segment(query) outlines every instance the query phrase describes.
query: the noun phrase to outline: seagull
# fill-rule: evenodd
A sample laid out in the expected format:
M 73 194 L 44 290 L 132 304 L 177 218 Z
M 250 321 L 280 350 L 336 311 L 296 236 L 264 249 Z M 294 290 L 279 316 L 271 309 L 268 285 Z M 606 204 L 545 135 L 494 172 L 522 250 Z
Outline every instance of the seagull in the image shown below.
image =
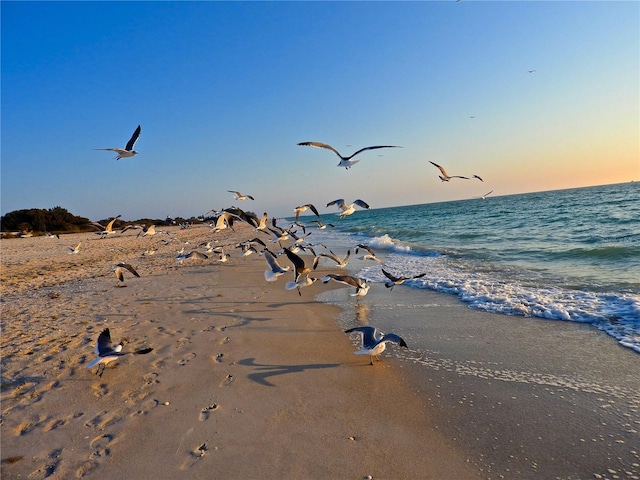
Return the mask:
M 140 135 L 142 126 L 138 125 L 132 136 L 126 145 L 124 149 L 118 148 L 98 148 L 94 150 L 105 150 L 117 152 L 118 156 L 114 159 L 118 160 L 122 158 L 132 157 L 138 154 L 138 151 L 133 150 L 134 146 L 138 139 Z
M 358 244 L 355 249 L 355 254 L 358 254 L 358 249 L 363 249 L 367 251 L 368 253 L 363 255 L 362 260 L 366 260 L 369 259 L 379 263 L 383 263 L 382 262 L 376 255 L 372 249 L 368 246 L 364 244 Z
M 304 204 L 306 205 L 302 205 L 295 208 L 294 211 L 296 215 L 296 222 L 298 221 L 300 213 L 301 213 L 309 209 L 317 216 L 319 216 L 319 214 L 315 206 L 311 204 Z
M 237 191 L 232 191 L 228 190 L 228 192 L 233 193 L 234 193 L 236 201 L 237 200 L 246 200 L 250 199 L 251 200 L 255 200 L 253 199 L 255 198 L 250 195 L 244 195 L 241 193 Z
M 360 161 L 358 160 L 350 160 L 363 151 L 384 148 L 403 148 L 398 146 L 372 146 L 363 148 L 357 151 L 351 155 L 347 157 L 342 156 L 336 149 L 329 145 L 321 142 L 302 142 L 297 144 L 300 146 L 309 146 L 318 148 L 322 148 L 330 150 L 340 157 L 341 160 L 337 166 L 340 167 L 344 167 L 348 169 L 354 165 Z
M 391 282 L 385 282 L 385 287 L 392 289 L 395 285 L 399 285 L 403 283 L 407 280 L 422 278 L 426 275 L 426 272 L 412 277 L 407 277 L 403 276 L 399 277 L 395 276 L 383 269 L 382 268 L 382 272 Z
M 107 235 L 110 234 L 115 233 L 113 229 L 114 222 L 119 218 L 122 216 L 118 215 L 108 222 L 108 224 L 104 228 L 100 223 L 96 222 L 90 222 L 93 226 L 98 227 L 103 230 L 97 232 L 93 232 L 102 237 Z
M 349 296 L 364 296 L 367 294 L 370 287 L 369 286 L 364 279 L 347 275 L 328 274 L 328 275 L 322 278 L 322 282 L 326 284 L 331 280 L 348 285 L 352 286 L 356 288 L 356 292 Z
M 307 266 L 302 258 L 294 253 L 289 249 L 285 247 L 283 250 L 294 266 L 294 281 L 288 282 L 285 286 L 286 291 L 296 288 L 300 296 L 301 294 L 300 288 L 308 286 L 314 283 L 318 279 L 308 276 L 312 269 L 315 270 L 318 262 L 318 257 L 314 257 L 312 267 Z
M 185 260 L 190 259 L 204 260 L 208 259 L 208 256 L 195 250 L 185 254 L 182 250 L 176 258 L 176 263 L 182 264 Z
M 140 232 L 138 234 L 136 238 L 140 237 L 141 236 L 152 236 L 156 234 L 155 225 L 154 224 L 148 226 L 144 226 Z
M 443 182 L 447 182 L 454 178 L 469 179 L 469 177 L 459 176 L 449 176 L 443 167 L 431 161 L 430 162 L 430 163 L 437 167 L 441 172 L 443 174 L 438 176 Z
M 265 230 L 268 218 L 268 216 L 267 212 L 264 212 L 258 224 L 255 228 L 255 230 L 263 231 Z
M 535 68 L 534 70 L 528 70 L 527 72 L 530 74 L 534 73 L 535 72 L 536 72 Z
M 485 194 L 480 197 L 479 198 L 483 200 L 485 200 L 487 196 L 491 194 L 494 191 L 493 190 L 489 191 L 489 192 Z
M 365 354 L 370 355 L 370 365 L 373 365 L 373 357 L 380 361 L 379 355 L 385 350 L 387 342 L 397 343 L 400 347 L 408 348 L 406 342 L 399 336 L 393 333 L 385 334 L 379 331 L 375 327 L 369 326 L 361 326 L 345 330 L 345 333 L 360 332 L 362 335 L 362 349 L 353 353 L 358 354 Z
M 279 265 L 275 256 L 272 252 L 265 248 L 263 251 L 264 256 L 269 267 L 269 269 L 265 270 L 264 274 L 266 281 L 273 282 L 277 280 L 277 277 L 289 271 L 290 267 L 288 266 L 283 267 Z
M 347 206 L 344 199 L 338 199 L 333 201 L 326 204 L 326 207 L 336 204 L 343 212 L 339 214 L 341 219 L 345 217 L 354 213 L 356 205 L 361 207 L 365 209 L 370 209 L 370 207 L 367 203 L 360 199 L 356 199 L 353 203 Z
M 327 228 L 327 226 L 334 228 L 334 225 L 332 224 L 325 224 L 323 223 L 319 220 L 313 220 L 318 226 L 318 228 L 322 230 Z
M 95 372 L 101 377 L 104 371 L 106 364 L 119 359 L 121 357 L 130 353 L 141 354 L 145 354 L 150 352 L 154 349 L 150 348 L 139 349 L 133 352 L 128 352 L 122 353 L 122 349 L 127 339 L 120 340 L 122 341 L 113 347 L 109 328 L 105 328 L 99 335 L 95 348 L 98 357 L 87 364 L 87 368 L 91 368 L 99 364 L 98 370 Z
M 328 254 L 326 253 L 322 253 L 318 255 L 321 256 L 326 257 L 336 262 L 338 268 L 344 268 L 348 263 L 348 259 L 350 255 L 350 250 L 347 251 L 346 255 L 342 258 L 338 257 L 335 253 L 330 250 Z
M 135 276 L 140 278 L 140 276 L 133 266 L 127 263 L 121 262 L 112 267 L 114 272 L 116 276 L 121 283 L 122 281 L 124 287 L 124 274 L 123 269 L 127 270 Z
M 74 247 L 68 247 L 69 251 L 68 253 L 71 254 L 75 254 L 79 253 L 81 244 L 81 242 L 80 242 Z

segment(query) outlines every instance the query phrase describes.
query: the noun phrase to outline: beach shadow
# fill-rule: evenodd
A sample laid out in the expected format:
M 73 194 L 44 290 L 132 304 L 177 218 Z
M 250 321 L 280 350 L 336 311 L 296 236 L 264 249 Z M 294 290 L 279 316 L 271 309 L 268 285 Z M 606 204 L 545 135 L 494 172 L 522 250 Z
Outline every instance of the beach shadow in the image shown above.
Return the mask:
M 334 368 L 340 366 L 340 364 L 317 364 L 295 365 L 277 365 L 261 364 L 255 363 L 255 358 L 248 358 L 236 362 L 239 364 L 245 366 L 253 367 L 261 372 L 252 373 L 248 375 L 248 378 L 261 385 L 274 387 L 275 385 L 266 380 L 269 377 L 286 374 L 295 373 L 301 373 L 307 370 L 311 370 L 329 368 Z

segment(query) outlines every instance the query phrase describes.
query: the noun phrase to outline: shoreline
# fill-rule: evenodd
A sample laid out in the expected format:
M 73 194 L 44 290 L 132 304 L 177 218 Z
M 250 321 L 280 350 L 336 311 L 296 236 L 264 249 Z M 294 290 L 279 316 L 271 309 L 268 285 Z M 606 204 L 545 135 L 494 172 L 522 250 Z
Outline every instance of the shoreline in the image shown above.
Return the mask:
M 302 290 L 302 296 L 284 289 L 283 279 L 269 285 L 264 279 L 265 260 L 255 255 L 242 259 L 235 257 L 228 263 L 210 262 L 174 265 L 176 243 L 148 258 L 139 257 L 142 247 L 156 241 L 133 236 L 98 240 L 89 236 L 86 257 L 67 254 L 64 250 L 34 257 L 29 254 L 38 251 L 38 239 L 11 240 L 19 249 L 14 259 L 3 242 L 2 429 L 2 478 L 212 478 L 365 478 L 476 478 L 477 473 L 450 442 L 433 427 L 430 413 L 390 360 L 373 367 L 354 354 L 353 342 L 335 326 L 338 310 L 314 300 L 316 294 L 331 287 L 316 285 Z M 100 378 L 84 366 L 92 359 L 97 333 L 108 326 L 115 341 L 127 336 L 129 348 L 152 347 L 148 355 L 128 355 L 107 367 Z M 127 288 L 119 288 L 110 266 L 121 259 L 134 263 L 142 277 L 125 280 Z M 175 233 L 191 249 L 211 233 L 205 229 Z M 251 229 L 215 236 L 223 243 L 252 237 Z M 30 273 L 24 285 L 5 279 L 18 276 L 21 268 Z

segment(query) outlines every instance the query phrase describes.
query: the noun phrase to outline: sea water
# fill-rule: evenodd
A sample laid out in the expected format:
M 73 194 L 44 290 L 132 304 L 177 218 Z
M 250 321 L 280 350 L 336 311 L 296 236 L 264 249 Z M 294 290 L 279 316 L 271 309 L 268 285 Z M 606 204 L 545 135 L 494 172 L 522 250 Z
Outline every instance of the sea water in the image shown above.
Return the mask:
M 321 231 L 313 229 L 308 241 L 321 241 L 340 255 L 362 242 L 384 257 L 384 269 L 396 275 L 410 277 L 424 273 L 423 277 L 407 281 L 397 288 L 410 288 L 417 292 L 431 290 L 455 295 L 472 309 L 508 315 L 522 316 L 525 320 L 546 319 L 590 324 L 614 338 L 622 345 L 640 353 L 640 182 L 514 195 L 388 208 L 358 209 L 354 214 L 342 219 L 333 214 L 322 214 L 321 221 L 335 225 Z M 352 261 L 350 267 L 356 266 L 354 273 L 372 283 L 386 281 L 379 263 Z M 417 306 L 421 304 L 419 295 L 412 295 Z M 553 328 L 553 322 L 547 322 L 548 328 Z

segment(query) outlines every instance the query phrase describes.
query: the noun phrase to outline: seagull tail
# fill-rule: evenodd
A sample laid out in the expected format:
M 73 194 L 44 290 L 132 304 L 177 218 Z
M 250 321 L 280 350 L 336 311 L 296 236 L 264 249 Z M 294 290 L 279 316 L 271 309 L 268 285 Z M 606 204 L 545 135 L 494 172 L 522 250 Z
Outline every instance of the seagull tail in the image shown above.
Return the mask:
M 91 368 L 99 364 L 99 363 L 101 359 L 100 357 L 97 358 L 87 364 L 87 368 Z
M 277 280 L 277 274 L 271 270 L 265 270 L 264 274 L 265 278 L 266 281 L 273 282 Z

